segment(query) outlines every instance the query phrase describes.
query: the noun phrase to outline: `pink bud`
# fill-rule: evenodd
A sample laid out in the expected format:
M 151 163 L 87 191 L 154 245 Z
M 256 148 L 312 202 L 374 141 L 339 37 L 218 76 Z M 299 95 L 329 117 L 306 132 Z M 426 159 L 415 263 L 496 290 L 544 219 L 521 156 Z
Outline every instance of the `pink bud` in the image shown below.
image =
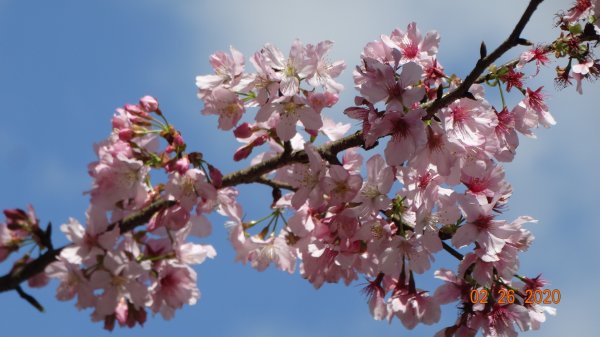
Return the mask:
M 335 93 L 327 92 L 325 92 L 325 106 L 327 107 L 331 107 L 337 103 L 339 99 L 339 95 Z
M 124 299 L 121 299 L 116 308 L 115 309 L 115 315 L 117 320 L 121 326 L 125 325 L 127 321 L 128 311 L 128 307 Z
M 23 220 L 27 220 L 28 219 L 27 215 L 25 211 L 20 209 L 5 209 L 3 212 L 6 217 L 8 222 L 15 221 Z
M 187 157 L 180 158 L 182 159 L 177 160 L 174 166 L 174 169 L 181 174 L 185 174 L 189 168 L 190 162 Z
M 253 146 L 251 147 L 258 146 L 262 145 L 267 141 L 268 137 L 267 135 L 264 135 L 257 138 L 249 145 Z
M 41 273 L 32 277 L 27 280 L 29 287 L 34 288 L 41 288 L 45 286 L 49 283 L 49 278 L 46 273 Z
M 243 123 L 234 130 L 234 136 L 237 138 L 244 139 L 249 137 L 252 135 L 253 131 L 249 124 L 247 123 Z
M 117 113 L 119 113 L 112 117 L 112 125 L 113 129 L 121 129 L 127 127 L 127 123 L 125 118 L 123 118 L 120 114 L 124 112 L 123 109 L 119 109 L 121 108 L 117 109 Z
M 143 110 L 147 112 L 153 112 L 157 110 L 158 110 L 158 101 L 153 97 L 148 95 L 143 97 L 140 100 L 140 105 Z
M 306 132 L 312 137 L 317 137 L 318 133 L 318 130 L 313 130 L 305 129 Z
M 234 161 L 239 161 L 246 158 L 250 155 L 252 151 L 252 147 L 250 146 L 245 146 L 240 148 L 235 152 L 235 153 L 233 157 Z
M 175 148 L 171 145 L 167 145 L 165 149 L 165 153 L 169 154 L 170 153 L 174 152 Z
M 124 107 L 124 108 L 128 113 L 139 116 L 147 116 L 147 114 L 139 105 L 127 104 Z
M 216 188 L 220 188 L 222 184 L 222 180 L 223 176 L 220 170 L 209 164 L 208 163 L 209 174 L 212 181 L 212 183 Z
M 127 142 L 131 140 L 135 135 L 134 131 L 132 129 L 128 128 L 124 129 L 123 129 L 118 132 L 119 139 L 125 142 Z
M 174 145 L 178 146 L 182 146 L 185 145 L 185 141 L 184 140 L 180 133 L 177 133 L 175 136 L 173 141 Z

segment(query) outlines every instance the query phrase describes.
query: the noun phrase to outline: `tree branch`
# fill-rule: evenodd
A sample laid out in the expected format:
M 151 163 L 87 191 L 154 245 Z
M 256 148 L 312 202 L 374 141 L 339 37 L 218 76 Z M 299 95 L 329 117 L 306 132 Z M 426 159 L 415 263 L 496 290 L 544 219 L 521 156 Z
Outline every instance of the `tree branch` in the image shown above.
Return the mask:
M 457 99 L 461 98 L 478 79 L 481 74 L 495 61 L 509 50 L 523 42 L 520 36 L 523 30 L 538 6 L 544 0 L 531 0 L 512 32 L 507 39 L 490 54 L 478 60 L 475 66 L 460 85 L 456 89 L 444 96 L 440 99 L 433 101 L 430 105 L 426 107 L 427 114 L 427 118 L 432 118 L 439 109 L 446 106 Z
M 308 162 L 308 156 L 304 150 L 299 150 L 287 155 L 285 152 L 262 162 L 244 169 L 234 172 L 223 177 L 222 187 L 226 187 L 235 186 L 241 184 L 248 184 L 256 182 L 262 176 L 272 171 L 293 163 L 304 163 Z M 342 151 L 353 147 L 364 146 L 364 142 L 361 131 L 354 134 L 324 145 L 316 149 L 323 158 L 329 158 L 336 155 Z
M 21 283 L 43 272 L 48 265 L 55 261 L 60 253 L 66 246 L 55 249 L 50 249 L 36 259 L 26 264 L 22 267 L 16 268 L 4 276 L 0 277 L 0 293 L 12 290 L 18 290 Z M 159 200 L 142 209 L 142 210 L 108 226 L 108 230 L 114 229 L 118 225 L 122 233 L 130 231 L 136 227 L 147 223 L 155 213 L 172 206 L 177 202 L 170 200 Z
M 292 191 L 296 191 L 297 189 L 290 185 L 286 183 L 279 181 L 269 179 L 263 176 L 260 177 L 255 180 L 256 184 L 257 183 L 263 184 L 274 188 L 284 189 Z
M 441 98 L 430 103 L 427 103 L 422 106 L 427 112 L 427 118 L 431 118 L 440 109 L 451 103 L 455 100 L 461 98 L 476 81 L 481 80 L 480 75 L 496 60 L 510 49 L 522 43 L 523 39 L 520 36 L 527 23 L 538 6 L 544 0 L 531 0 L 525 11 L 512 32 L 504 42 L 490 54 L 479 60 L 475 66 L 462 83 L 458 87 Z M 235 186 L 241 184 L 248 184 L 256 182 L 260 177 L 272 171 L 293 163 L 304 163 L 308 162 L 308 158 L 304 150 L 292 152 L 288 156 L 287 151 L 281 154 L 260 163 L 238 171 L 234 172 L 223 177 L 223 187 Z M 335 158 L 338 153 L 344 150 L 354 147 L 364 147 L 364 141 L 362 131 L 359 131 L 354 134 L 340 139 L 317 148 L 322 157 L 327 159 Z

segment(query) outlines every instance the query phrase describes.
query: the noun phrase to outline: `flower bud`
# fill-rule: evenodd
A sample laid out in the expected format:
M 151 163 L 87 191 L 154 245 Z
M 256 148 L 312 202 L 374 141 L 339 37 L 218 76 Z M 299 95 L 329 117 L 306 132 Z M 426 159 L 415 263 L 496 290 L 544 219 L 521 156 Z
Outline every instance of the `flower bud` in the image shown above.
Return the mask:
M 220 188 L 222 184 L 222 180 L 223 176 L 220 170 L 209 164 L 207 164 L 208 166 L 209 171 L 209 175 L 213 185 L 217 188 Z
M 251 154 L 252 150 L 252 146 L 246 146 L 242 147 L 236 151 L 233 157 L 234 161 L 239 161 L 246 158 Z
M 190 163 L 189 159 L 187 157 L 183 157 L 175 162 L 174 169 L 175 170 L 178 172 L 183 175 L 184 173 L 188 171 Z
M 249 124 L 247 123 L 243 123 L 234 130 L 234 136 L 237 138 L 244 139 L 249 137 L 252 135 L 253 131 Z
M 173 139 L 173 144 L 179 147 L 185 145 L 185 142 L 183 138 L 179 132 L 177 132 Z
M 153 112 L 157 110 L 158 110 L 158 102 L 154 97 L 150 96 L 146 96 L 142 97 L 139 102 L 142 109 L 147 112 Z
M 128 128 L 124 129 L 121 129 L 118 133 L 118 135 L 119 139 L 125 142 L 127 142 L 131 140 L 135 135 L 134 131 L 132 129 Z
M 146 117 L 148 115 L 139 105 L 127 104 L 124 107 L 125 111 L 133 115 Z
M 267 141 L 268 137 L 267 135 L 264 135 L 257 138 L 249 145 L 253 146 L 251 147 L 258 146 L 262 145 Z

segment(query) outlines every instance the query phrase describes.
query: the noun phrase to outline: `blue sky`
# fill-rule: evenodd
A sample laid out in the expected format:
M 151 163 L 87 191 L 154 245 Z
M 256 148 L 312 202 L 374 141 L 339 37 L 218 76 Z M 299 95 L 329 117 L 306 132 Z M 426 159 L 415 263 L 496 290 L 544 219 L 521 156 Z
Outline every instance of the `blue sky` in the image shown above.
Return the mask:
M 216 130 L 216 117 L 200 116 L 201 104 L 195 96 L 194 76 L 211 72 L 207 59 L 212 52 L 234 46 L 248 56 L 269 41 L 286 51 L 295 37 L 309 44 L 328 39 L 336 41 L 330 59 L 345 59 L 350 69 L 356 64 L 364 44 L 416 20 L 422 32 L 435 29 L 441 33 L 440 59 L 447 71 L 464 75 L 478 57 L 479 44 L 483 38 L 491 51 L 510 31 L 526 1 L 512 0 L 491 3 L 474 0 L 456 2 L 372 1 L 340 1 L 204 1 L 30 1 L 0 0 L 0 208 L 22 207 L 32 202 L 42 221 L 52 221 L 56 228 L 71 216 L 82 219 L 89 199 L 81 193 L 91 186 L 86 165 L 95 158 L 91 145 L 110 133 L 110 118 L 115 108 L 149 93 L 157 97 L 172 123 L 181 129 L 191 148 L 201 151 L 226 173 L 242 166 L 230 158 L 237 144 L 229 134 Z M 540 332 L 528 332 L 524 336 L 591 336 L 598 330 L 595 311 L 600 295 L 591 285 L 600 277 L 598 243 L 600 224 L 597 202 L 600 133 L 596 131 L 598 83 L 585 85 L 583 97 L 570 88 L 557 92 L 552 84 L 552 64 L 537 81 L 547 89 L 551 109 L 559 124 L 551 130 L 539 130 L 537 140 L 522 138 L 515 163 L 507 164 L 507 174 L 514 190 L 507 219 L 526 214 L 541 220 L 529 226 L 537 238 L 531 250 L 521 256 L 521 273 L 532 275 L 542 272 L 563 295 L 556 318 L 551 316 Z M 170 323 L 157 316 L 142 329 L 116 329 L 111 336 L 203 335 L 208 336 L 397 336 L 405 333 L 402 325 L 373 321 L 358 286 L 326 285 L 317 291 L 299 276 L 271 270 L 261 273 L 233 262 L 234 254 L 227 241 L 221 218 L 214 217 L 214 234 L 208 238 L 220 255 L 197 268 L 202 300 L 195 306 L 179 311 Z M 0 313 L 3 335 L 16 337 L 53 336 L 109 336 L 98 323 L 90 323 L 89 312 L 77 312 L 73 304 L 54 300 L 55 283 L 45 289 L 31 291 L 48 309 L 42 315 L 12 293 L 0 294 Z M 550 32 L 554 12 L 571 4 L 567 0 L 544 2 L 523 36 L 538 42 L 550 41 L 557 32 Z M 260 188 L 242 188 L 245 209 L 269 206 L 269 190 Z M 414 336 L 428 336 L 456 318 L 456 309 L 451 305 L 443 307 L 443 322 L 432 327 L 417 327 Z M 346 89 L 336 109 L 325 114 L 341 119 L 341 110 L 353 100 L 350 70 L 341 77 Z M 438 283 L 425 276 L 419 286 L 433 289 Z M 454 266 L 453 260 L 439 255 L 437 265 Z

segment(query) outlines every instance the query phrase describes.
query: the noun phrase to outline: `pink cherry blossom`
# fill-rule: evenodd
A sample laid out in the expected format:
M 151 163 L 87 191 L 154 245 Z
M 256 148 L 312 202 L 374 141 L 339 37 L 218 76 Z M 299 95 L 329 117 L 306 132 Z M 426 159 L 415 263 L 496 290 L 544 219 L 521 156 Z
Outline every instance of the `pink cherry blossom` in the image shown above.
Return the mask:
M 321 181 L 325 175 L 325 164 L 319 153 L 316 150 L 311 144 L 307 143 L 304 147 L 309 159 L 309 165 L 297 164 L 293 166 L 293 173 L 290 177 L 290 183 L 297 189 L 293 196 L 291 204 L 295 209 L 299 209 L 308 199 L 310 207 L 318 207 L 323 201 L 323 194 L 320 185 Z
M 529 330 L 529 317 L 527 309 L 522 306 L 517 304 L 501 305 L 496 304 L 489 313 L 482 313 L 475 315 L 473 319 L 469 323 L 470 326 L 476 330 L 481 329 L 483 336 L 487 337 L 500 336 L 515 337 L 519 334 L 515 330 L 515 324 L 521 331 L 525 331 Z
M 495 259 L 490 259 L 485 250 L 479 249 L 474 253 L 468 253 L 460 263 L 458 270 L 459 274 L 463 275 L 469 267 L 473 267 L 472 276 L 477 283 L 483 286 L 487 287 L 491 285 L 493 281 L 494 275 L 500 276 L 504 279 L 511 279 L 517 271 L 519 266 L 518 251 L 515 247 L 509 244 L 505 244 L 502 249 L 501 252 L 497 253 Z
M 342 85 L 332 79 L 339 76 L 346 66 L 344 61 L 336 61 L 332 63 L 328 63 L 325 57 L 327 52 L 333 45 L 332 41 L 327 40 L 318 43 L 316 46 L 311 45 L 307 45 L 307 54 L 309 61 L 312 65 L 312 72 L 308 74 L 307 79 L 309 84 L 316 87 L 323 86 L 328 91 L 338 93 L 343 90 L 343 85 Z
M 351 124 L 340 123 L 336 123 L 331 119 L 327 118 L 323 118 L 323 126 L 320 131 L 327 136 L 330 140 L 334 141 L 339 139 L 343 137 L 348 131 L 351 127 Z
M 585 17 L 591 14 L 593 9 L 591 0 L 576 0 L 574 5 L 571 7 L 563 18 L 565 20 L 572 23 L 577 22 L 580 18 Z
M 421 35 L 415 22 L 412 22 L 408 25 L 406 33 L 399 29 L 395 29 L 390 36 L 382 35 L 381 38 L 384 44 L 390 48 L 399 50 L 401 53 L 401 63 L 405 63 L 413 61 L 417 62 L 429 56 L 434 56 L 437 52 L 440 38 L 438 33 L 434 31 L 427 33 L 424 38 Z
M 127 204 L 131 202 L 135 205 L 140 205 L 144 203 L 148 195 L 148 190 L 143 181 L 150 170 L 140 161 L 129 157 L 128 148 L 124 146 L 123 150 L 116 150 L 110 143 L 99 145 L 97 152 L 100 160 L 89 165 L 89 173 L 94 179 L 94 184 L 90 193 L 93 203 L 101 207 L 108 209 L 113 209 L 118 202 L 123 202 Z
M 464 149 L 460 146 L 448 141 L 447 135 L 439 124 L 433 123 L 426 127 L 427 140 L 425 144 L 416 151 L 415 154 L 409 163 L 411 167 L 414 167 L 418 170 L 427 169 L 431 165 L 435 165 L 439 174 L 445 177 L 449 176 L 453 167 L 456 165 L 457 157 L 461 156 L 464 152 Z
M 534 91 L 527 87 L 526 97 L 520 104 L 527 109 L 531 109 L 537 113 L 538 117 L 538 122 L 547 128 L 551 126 L 557 124 L 553 117 L 548 110 L 548 107 L 545 103 L 545 95 L 540 91 L 544 88 L 541 87 Z
M 88 211 L 86 227 L 83 227 L 75 218 L 70 218 L 68 223 L 61 225 L 61 230 L 73 244 L 63 249 L 60 255 L 68 261 L 77 264 L 82 263 L 95 262 L 98 255 L 103 255 L 106 250 L 112 250 L 117 241 L 119 236 L 119 228 L 117 227 L 110 231 L 107 231 L 108 227 L 108 223 L 105 216 L 98 210 L 91 207 Z
M 520 143 L 516 131 L 515 115 L 505 107 L 503 110 L 497 113 L 498 120 L 498 124 L 495 129 L 496 136 L 499 142 L 498 147 L 498 151 L 495 155 L 495 158 L 500 161 L 507 162 L 511 162 L 516 154 L 516 149 Z
M 239 51 L 232 47 L 230 47 L 231 56 L 223 52 L 218 52 L 210 56 L 209 61 L 216 74 L 212 75 L 196 76 L 196 84 L 199 89 L 199 94 L 200 98 L 204 98 L 218 87 L 223 85 L 227 88 L 230 88 L 234 91 L 241 91 L 240 84 L 242 88 L 252 80 L 248 75 L 243 74 L 244 68 L 244 57 Z
M 387 195 L 391 188 L 394 181 L 394 176 L 391 167 L 387 166 L 383 158 L 379 155 L 375 155 L 367 161 L 367 180 L 363 182 L 363 186 L 353 201 L 361 204 L 355 208 L 357 215 L 361 216 L 365 216 L 372 213 L 377 213 L 381 210 L 389 209 L 391 201 Z
M 420 148 L 424 146 L 427 140 L 425 132 L 425 126 L 421 120 L 424 110 L 412 110 L 405 114 L 397 111 L 388 111 L 380 121 L 372 128 L 367 137 L 367 144 L 372 144 L 378 138 L 390 134 L 391 138 L 385 149 L 385 156 L 387 163 L 391 166 L 396 166 L 400 165 L 406 161 L 412 159 L 414 155 Z
M 169 174 L 169 182 L 165 185 L 165 190 L 169 196 L 178 201 L 181 206 L 188 212 L 192 210 L 192 208 L 201 202 L 201 198 L 208 200 L 216 199 L 217 195 L 216 189 L 212 185 L 207 182 L 205 174 L 199 169 L 191 169 L 182 174 L 176 172 Z
M 94 306 L 96 299 L 93 294 L 93 289 L 89 281 L 80 269 L 79 264 L 73 264 L 63 257 L 59 256 L 56 261 L 48 266 L 45 271 L 48 277 L 59 279 L 60 283 L 57 289 L 56 294 L 57 299 L 61 301 L 67 301 L 72 299 L 77 295 L 77 301 L 76 305 L 78 309 L 82 309 Z
M 450 141 L 463 146 L 479 146 L 485 143 L 487 136 L 494 133 L 498 121 L 496 116 L 487 105 L 482 102 L 463 98 L 452 103 L 445 108 L 441 110 L 440 115 L 446 132 Z
M 439 304 L 447 304 L 459 300 L 466 302 L 469 300 L 467 297 L 472 287 L 463 279 L 450 270 L 445 269 L 441 269 L 434 272 L 435 277 L 446 282 L 437 288 L 435 292 L 434 297 Z
M 296 133 L 296 124 L 299 119 L 307 129 L 314 130 L 318 130 L 322 127 L 323 123 L 320 115 L 308 105 L 305 99 L 299 96 L 283 96 L 263 106 L 257 113 L 256 118 L 256 122 L 266 122 L 275 112 L 279 117 L 279 121 L 276 127 L 276 131 L 279 138 L 284 141 L 291 140 Z
M 481 204 L 473 198 L 463 198 L 461 204 L 461 208 L 466 214 L 466 223 L 461 226 L 456 232 L 452 238 L 453 245 L 459 248 L 476 241 L 480 245 L 483 252 L 485 252 L 482 258 L 485 261 L 493 261 L 497 260 L 497 255 L 503 250 L 508 238 L 518 229 L 502 220 L 495 220 L 492 212 L 494 204 Z
M 272 45 L 266 44 L 261 51 L 267 65 L 276 71 L 277 75 L 280 80 L 280 90 L 284 96 L 294 96 L 298 93 L 300 81 L 299 78 L 305 78 L 311 73 L 314 66 L 307 61 L 306 50 L 302 43 L 298 40 L 295 40 L 292 44 L 288 59 L 285 59 L 281 51 Z
M 380 63 L 374 60 L 365 59 L 365 82 L 360 85 L 360 91 L 362 95 L 372 103 L 376 103 L 384 99 L 388 109 L 402 110 L 405 107 L 412 107 L 414 104 L 422 99 L 425 93 L 425 89 L 417 86 L 418 82 L 421 78 L 423 71 L 419 65 L 413 62 L 410 62 L 404 65 L 399 76 L 396 75 L 392 67 Z
M 219 121 L 218 128 L 224 130 L 229 130 L 236 126 L 245 111 L 245 109 L 242 101 L 235 92 L 223 87 L 218 87 L 211 91 L 211 94 L 204 98 L 205 105 L 202 111 L 202 114 L 207 115 L 219 115 Z
M 580 62 L 572 66 L 573 77 L 576 81 L 577 85 L 576 89 L 579 94 L 583 94 L 582 85 L 582 80 L 588 76 L 593 69 L 595 64 L 593 59 L 586 59 L 585 62 Z
M 419 322 L 427 325 L 431 325 L 439 321 L 441 314 L 440 306 L 433 297 L 429 296 L 427 292 L 421 291 L 412 292 L 405 289 L 400 289 L 395 291 L 389 301 L 388 310 L 391 320 L 393 316 L 397 317 L 407 329 L 412 330 Z
M 176 309 L 180 309 L 185 304 L 194 305 L 201 296 L 196 284 L 196 272 L 191 268 L 185 265 L 181 265 L 174 263 L 165 263 L 161 267 L 156 280 L 149 289 L 151 298 L 149 306 L 155 314 L 159 312 L 163 318 L 168 320 L 172 318 Z
M 102 263 L 104 268 L 96 270 L 92 275 L 90 279 L 91 286 L 95 289 L 101 289 L 102 293 L 98 296 L 93 316 L 100 318 L 113 314 L 121 298 L 125 298 L 137 308 L 143 307 L 147 301 L 148 291 L 144 284 L 140 282 L 142 277 L 146 271 L 137 262 L 129 260 L 123 252 L 116 253 L 108 252 L 104 258 Z

